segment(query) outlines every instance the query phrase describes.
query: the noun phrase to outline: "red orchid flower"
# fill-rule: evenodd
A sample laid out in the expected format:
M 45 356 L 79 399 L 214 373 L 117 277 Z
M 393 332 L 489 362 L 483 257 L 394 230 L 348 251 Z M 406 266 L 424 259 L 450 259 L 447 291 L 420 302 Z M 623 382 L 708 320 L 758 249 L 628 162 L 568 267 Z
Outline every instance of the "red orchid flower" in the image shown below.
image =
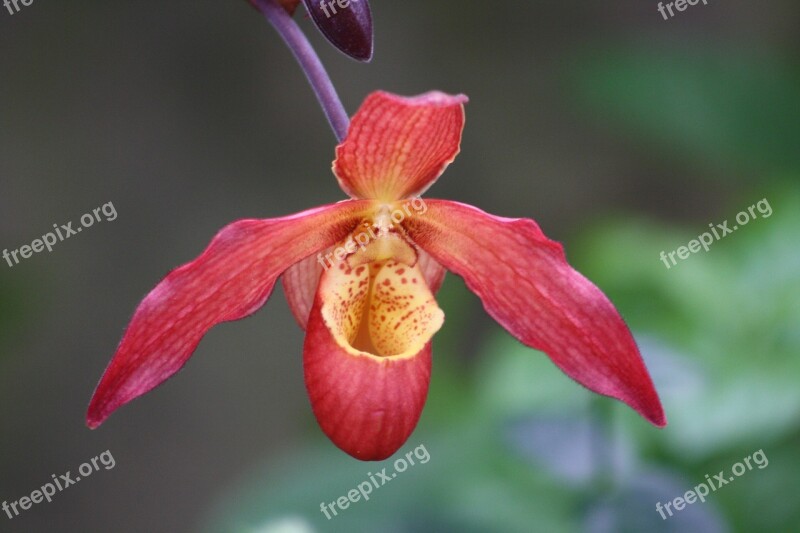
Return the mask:
M 362 461 L 388 458 L 407 440 L 418 421 L 427 396 L 431 366 L 431 339 L 445 319 L 434 298 L 447 269 L 462 277 L 482 301 L 487 312 L 522 343 L 545 352 L 570 377 L 594 392 L 622 400 L 658 427 L 666 424 L 661 404 L 629 329 L 604 293 L 567 264 L 561 245 L 546 238 L 533 220 L 495 217 L 469 205 L 443 200 L 422 200 L 419 196 L 430 187 L 459 152 L 466 97 L 433 92 L 410 98 L 377 91 L 368 97 L 354 117 L 345 140 L 337 148 L 333 169 L 341 187 L 352 198 L 278 219 L 240 220 L 224 228 L 197 259 L 171 272 L 140 304 L 92 399 L 87 417 L 89 427 L 97 427 L 116 409 L 165 381 L 185 364 L 205 333 L 214 325 L 251 315 L 265 303 L 281 273 L 290 308 L 306 333 L 303 356 L 305 380 L 314 413 L 324 433 L 341 449 Z

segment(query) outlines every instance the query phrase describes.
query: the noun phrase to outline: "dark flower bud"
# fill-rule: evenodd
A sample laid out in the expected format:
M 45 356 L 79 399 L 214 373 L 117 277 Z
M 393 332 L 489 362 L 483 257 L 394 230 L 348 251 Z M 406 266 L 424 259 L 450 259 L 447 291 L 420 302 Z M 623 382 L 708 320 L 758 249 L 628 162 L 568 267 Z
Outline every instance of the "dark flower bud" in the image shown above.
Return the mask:
M 368 61 L 372 58 L 373 48 L 373 29 L 371 13 L 368 0 L 304 0 L 305 5 L 316 25 L 329 41 L 341 51 L 354 59 L 361 61 Z

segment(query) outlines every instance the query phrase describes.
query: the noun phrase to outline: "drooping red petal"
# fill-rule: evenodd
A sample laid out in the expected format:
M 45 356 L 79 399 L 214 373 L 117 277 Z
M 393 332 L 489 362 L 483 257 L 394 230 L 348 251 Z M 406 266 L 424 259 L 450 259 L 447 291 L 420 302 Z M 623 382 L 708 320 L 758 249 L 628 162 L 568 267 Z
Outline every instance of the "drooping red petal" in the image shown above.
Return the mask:
M 388 202 L 422 194 L 454 159 L 459 151 L 464 121 L 464 105 L 468 98 L 463 95 L 452 96 L 439 92 L 431 92 L 414 97 L 403 97 L 384 92 L 375 92 L 369 95 L 351 121 L 347 137 L 337 148 L 333 169 L 343 190 L 352 197 L 374 199 Z
M 425 216 L 410 218 L 405 224 L 411 238 L 448 269 L 464 278 L 469 288 L 480 297 L 487 312 L 521 342 L 546 353 L 570 377 L 595 392 L 621 400 L 657 426 L 665 426 L 666 420 L 660 401 L 630 331 L 613 305 L 601 291 L 568 264 L 561 245 L 548 239 L 533 220 L 495 217 L 471 206 L 442 200 L 426 200 L 429 210 Z
M 138 307 L 112 360 L 93 395 L 87 414 L 87 424 L 93 428 L 98 426 L 116 409 L 160 384 L 180 369 L 191 355 L 205 333 L 217 323 L 243 318 L 256 311 L 267 299 L 278 276 L 287 268 L 301 259 L 336 242 L 348 233 L 363 215 L 368 202 L 350 201 L 317 208 L 283 218 L 260 220 L 241 220 L 224 227 L 197 259 L 174 270 L 148 294 Z
M 381 264 L 364 265 L 350 269 L 344 264 L 337 265 L 323 273 L 310 317 L 304 347 L 304 375 L 313 411 L 323 431 L 342 450 L 361 460 L 381 460 L 390 456 L 406 441 L 416 425 L 426 400 L 431 368 L 430 338 L 442 326 L 443 316 L 417 268 L 389 261 Z

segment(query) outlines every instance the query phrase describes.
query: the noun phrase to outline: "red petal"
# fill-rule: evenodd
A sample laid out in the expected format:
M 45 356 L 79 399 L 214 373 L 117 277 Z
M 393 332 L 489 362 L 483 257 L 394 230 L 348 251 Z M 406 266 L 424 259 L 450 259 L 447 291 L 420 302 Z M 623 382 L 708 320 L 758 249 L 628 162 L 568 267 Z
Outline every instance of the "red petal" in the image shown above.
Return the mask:
M 206 332 L 217 323 L 243 318 L 256 311 L 267 299 L 278 276 L 293 263 L 340 240 L 357 224 L 367 203 L 351 201 L 317 208 L 283 218 L 263 220 L 240 220 L 225 227 L 197 259 L 174 270 L 148 294 L 138 307 L 112 360 L 93 395 L 87 414 L 87 424 L 92 428 L 97 427 L 116 409 L 158 385 L 178 371 L 187 361 Z
M 595 392 L 618 399 L 626 403 L 655 425 L 664 426 L 666 421 L 660 401 L 630 331 L 613 305 L 597 287 L 568 265 L 560 244 L 548 239 L 533 220 L 495 217 L 471 206 L 442 200 L 426 200 L 429 209 L 425 217 L 411 217 L 405 224 L 411 238 L 448 269 L 464 278 L 469 288 L 481 298 L 487 312 L 521 342 L 546 353 L 570 377 Z
M 435 294 L 439 291 L 446 275 L 446 269 L 432 258 L 428 253 L 421 249 L 417 250 L 418 261 L 417 265 L 420 269 L 431 292 Z
M 342 450 L 361 460 L 381 460 L 390 456 L 407 440 L 417 423 L 426 399 L 431 367 L 430 337 L 442 326 L 443 315 L 417 269 L 390 261 L 382 265 L 360 266 L 352 269 L 335 266 L 323 273 L 314 306 L 309 319 L 304 351 L 304 369 L 306 384 L 314 413 L 323 431 Z
M 374 92 L 365 101 L 352 119 L 346 139 L 337 148 L 333 169 L 343 190 L 352 197 L 376 199 L 388 202 L 418 195 L 430 187 L 459 152 L 464 120 L 463 104 L 468 100 L 464 95 L 452 96 L 439 92 L 430 92 L 419 96 L 407 98 L 384 92 Z
M 320 255 L 314 254 L 288 268 L 282 277 L 284 292 L 289 306 L 300 327 L 305 330 L 308 319 L 315 297 L 319 280 L 323 270 L 319 260 Z M 327 250 L 320 252 L 324 260 Z

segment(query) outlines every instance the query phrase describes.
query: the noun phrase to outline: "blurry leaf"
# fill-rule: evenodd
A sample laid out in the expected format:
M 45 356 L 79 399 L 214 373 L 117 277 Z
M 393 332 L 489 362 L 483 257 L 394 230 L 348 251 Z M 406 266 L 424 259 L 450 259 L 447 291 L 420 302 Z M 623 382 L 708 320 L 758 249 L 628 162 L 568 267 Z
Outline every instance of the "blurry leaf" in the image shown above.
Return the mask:
M 599 119 L 627 127 L 631 136 L 640 137 L 665 154 L 677 153 L 742 173 L 741 165 L 752 171 L 780 172 L 800 169 L 800 71 L 795 61 L 782 61 L 774 56 L 758 55 L 750 50 L 733 47 L 715 51 L 708 42 L 693 42 L 683 46 L 671 41 L 668 46 L 632 44 L 589 54 L 578 60 L 571 73 L 581 101 L 598 114 Z
M 445 279 L 441 289 L 436 296 L 438 304 L 445 314 L 445 322 L 443 327 L 433 338 L 433 368 L 428 399 L 420 423 L 420 428 L 437 427 L 444 423 L 451 424 L 472 414 L 472 403 L 471 390 L 467 382 L 468 369 L 464 364 L 463 350 L 467 348 L 463 332 L 469 328 L 471 313 L 479 307 L 479 301 L 466 287 L 461 279 L 449 274 Z
M 717 459 L 711 464 L 704 465 L 698 473 L 698 481 L 702 480 L 701 476 L 707 473 L 713 474 L 723 468 L 729 471 L 733 465 L 761 449 L 769 463 L 753 464 L 752 468 L 720 490 L 713 493 L 714 500 L 724 506 L 741 531 L 795 531 L 800 519 L 800 495 L 797 490 L 797 483 L 800 478 L 800 434 L 796 433 L 793 437 L 780 446 L 770 446 L 766 445 L 740 449 Z
M 585 529 L 586 533 L 637 533 L 645 531 L 649 533 L 681 533 L 686 532 L 725 533 L 729 528 L 712 503 L 686 505 L 681 511 L 671 510 L 672 517 L 663 509 L 666 519 L 662 518 L 656 509 L 656 502 L 666 503 L 683 494 L 694 485 L 664 469 L 639 473 L 630 479 L 630 483 L 618 490 L 611 492 L 603 499 L 590 505 L 586 514 Z
M 602 420 L 587 413 L 580 417 L 554 416 L 533 416 L 515 423 L 508 429 L 510 443 L 524 456 L 529 458 L 536 467 L 548 472 L 554 477 L 565 483 L 579 488 L 591 485 L 594 481 L 606 476 L 616 479 L 624 476 L 633 469 L 633 454 L 628 441 L 621 438 L 611 438 L 607 433 L 610 429 L 605 427 Z
M 475 373 L 476 377 L 474 386 L 477 393 L 476 416 L 484 416 L 493 420 L 502 420 L 527 416 L 534 412 L 545 413 L 583 412 L 589 407 L 590 393 L 565 376 L 550 360 L 545 354 L 523 345 L 508 334 L 498 329 L 497 334 L 491 337 L 485 349 L 478 368 Z
M 800 423 L 800 387 L 796 386 L 800 370 L 800 252 L 797 238 L 800 221 L 800 197 L 790 191 L 774 191 L 768 195 L 774 213 L 768 218 L 762 218 L 714 243 L 708 252 L 701 251 L 667 270 L 659 258 L 661 250 L 674 250 L 704 231 L 704 224 L 666 232 L 641 222 L 615 222 L 593 231 L 577 254 L 579 269 L 588 274 L 614 301 L 637 334 L 645 358 L 651 368 L 669 420 L 668 427 L 656 436 L 633 424 L 643 438 L 669 445 L 676 454 L 695 459 L 738 444 L 778 439 Z M 626 420 L 637 420 L 634 414 L 625 414 Z M 677 378 L 665 377 L 664 368 Z
M 559 489 L 545 476 L 505 453 L 498 436 L 478 425 L 450 427 L 433 437 L 415 433 L 411 439 L 419 445 L 409 444 L 392 458 L 382 462 L 359 462 L 328 445 L 316 451 L 310 450 L 297 454 L 280 468 L 270 465 L 258 468 L 242 487 L 226 497 L 207 525 L 206 531 L 253 532 L 259 525 L 288 523 L 301 524 L 316 531 L 389 531 L 398 533 L 452 531 L 478 532 L 495 531 L 528 533 L 533 522 L 540 524 L 544 531 L 566 532 L 575 530 L 571 511 L 575 501 L 569 491 Z M 332 502 L 385 468 L 388 475 L 394 472 L 394 461 L 421 445 L 428 451 L 429 461 L 412 466 L 385 485 L 373 490 L 368 501 L 358 500 L 329 521 L 320 510 L 321 502 Z

